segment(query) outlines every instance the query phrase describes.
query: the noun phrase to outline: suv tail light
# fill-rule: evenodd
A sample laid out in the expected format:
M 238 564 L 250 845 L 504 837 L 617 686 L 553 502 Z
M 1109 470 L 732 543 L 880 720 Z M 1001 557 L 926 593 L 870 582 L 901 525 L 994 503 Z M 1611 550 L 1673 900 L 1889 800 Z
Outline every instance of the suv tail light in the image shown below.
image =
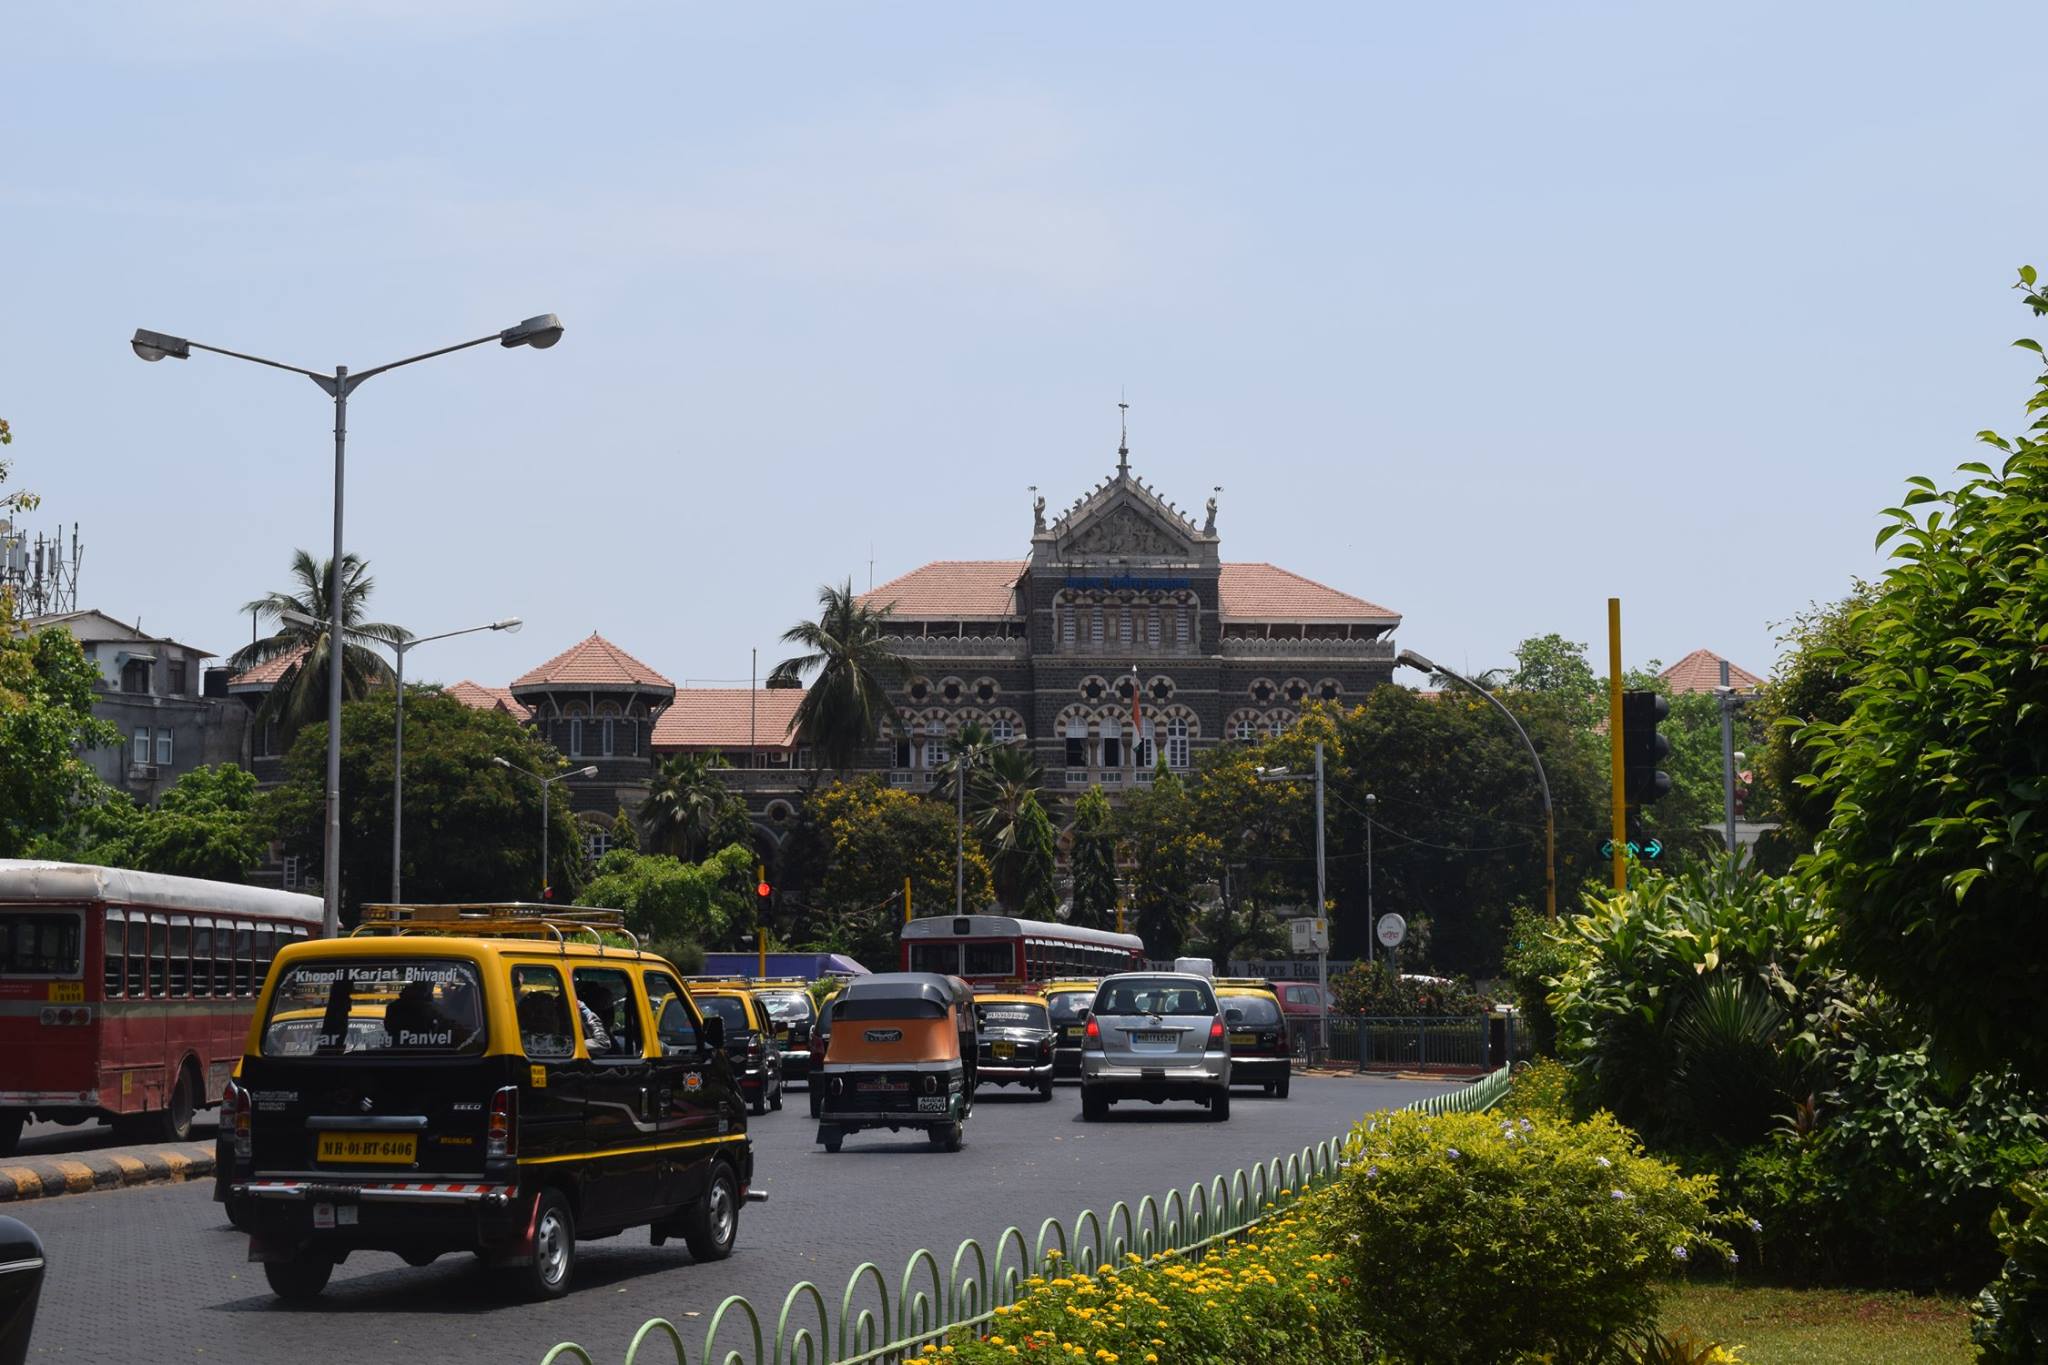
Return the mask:
M 1098 1021 L 1091 1015 L 1086 1024 L 1085 1028 L 1084 1047 L 1103 1048 L 1101 1032 Z
M 493 1097 L 488 1120 L 486 1154 L 488 1158 L 508 1158 L 516 1155 L 517 1145 L 516 1133 L 518 1088 L 508 1085 L 496 1091 Z
M 252 1107 L 248 1094 L 231 1078 L 224 1087 L 221 1104 L 221 1123 L 230 1137 L 234 1156 L 240 1161 L 252 1158 Z
M 1213 1018 L 1208 1040 L 1209 1048 L 1213 1050 L 1224 1046 L 1227 1042 L 1227 1034 L 1224 1021 L 1221 1016 Z

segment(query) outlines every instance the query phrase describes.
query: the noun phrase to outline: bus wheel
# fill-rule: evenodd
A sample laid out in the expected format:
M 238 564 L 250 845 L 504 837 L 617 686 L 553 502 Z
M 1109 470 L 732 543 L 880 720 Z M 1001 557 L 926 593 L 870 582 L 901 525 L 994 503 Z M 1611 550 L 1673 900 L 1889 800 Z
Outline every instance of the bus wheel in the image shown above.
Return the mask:
M 12 1155 L 19 1142 L 25 1123 L 25 1117 L 21 1112 L 0 1114 L 0 1156 Z
M 148 1116 L 143 1125 L 153 1140 L 169 1142 L 190 1141 L 196 1102 L 194 1078 L 191 1066 L 181 1067 L 165 1108 Z
M 315 1298 L 326 1288 L 335 1264 L 329 1256 L 308 1250 L 288 1260 L 264 1262 L 264 1272 L 270 1286 L 278 1297 L 289 1302 L 306 1302 Z
M 714 1165 L 704 1193 L 698 1204 L 683 1215 L 681 1221 L 683 1238 L 694 1260 L 699 1263 L 726 1259 L 730 1255 L 736 1240 L 740 1200 L 732 1168 L 725 1161 L 718 1161 Z
M 573 1215 L 564 1196 L 552 1187 L 538 1193 L 533 1220 L 533 1237 L 530 1252 L 509 1269 L 511 1282 L 521 1296 L 531 1300 L 557 1299 L 567 1293 L 573 1275 L 575 1260 L 575 1232 Z

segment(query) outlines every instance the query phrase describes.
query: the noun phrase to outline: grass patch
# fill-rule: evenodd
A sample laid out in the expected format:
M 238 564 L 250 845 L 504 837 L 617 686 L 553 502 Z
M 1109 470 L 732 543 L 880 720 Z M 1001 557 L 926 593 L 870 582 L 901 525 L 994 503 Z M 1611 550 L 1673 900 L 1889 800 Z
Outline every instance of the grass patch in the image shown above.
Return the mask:
M 1659 1326 L 1666 1331 L 1685 1327 L 1704 1337 L 1742 1347 L 1742 1359 L 1749 1365 L 1971 1365 L 1976 1355 L 1970 1344 L 1967 1300 L 1901 1293 L 1842 1290 L 1800 1290 L 1774 1287 L 1703 1283 L 1677 1287 L 1663 1303 Z

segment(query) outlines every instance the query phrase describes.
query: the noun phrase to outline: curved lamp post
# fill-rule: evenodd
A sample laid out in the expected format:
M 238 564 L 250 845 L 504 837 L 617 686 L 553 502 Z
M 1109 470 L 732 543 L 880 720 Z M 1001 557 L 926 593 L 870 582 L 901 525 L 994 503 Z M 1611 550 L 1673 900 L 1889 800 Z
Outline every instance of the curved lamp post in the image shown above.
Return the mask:
M 1527 750 L 1534 765 L 1541 789 L 1545 826 L 1546 850 L 1545 857 L 1547 918 L 1554 920 L 1556 912 L 1555 825 L 1551 793 L 1540 756 L 1518 719 L 1493 693 L 1472 680 L 1450 670 L 1411 650 L 1401 650 L 1396 663 L 1452 679 L 1470 688 L 1484 698 L 1507 718 Z
M 550 810 L 549 799 L 552 785 L 570 778 L 596 776 L 599 770 L 595 764 L 549 776 L 542 776 L 511 763 L 502 757 L 494 756 L 492 762 L 509 770 L 529 777 L 540 785 L 543 799 L 541 902 L 549 901 L 549 838 Z
M 403 754 L 405 687 L 404 678 L 405 656 L 409 650 L 423 643 L 483 631 L 503 631 L 515 634 L 523 625 L 522 618 L 512 617 L 491 623 L 422 637 L 406 636 L 395 642 L 374 640 L 353 630 L 348 631 L 367 644 L 382 645 L 392 649 L 395 659 L 395 705 L 391 903 L 401 903 L 402 870 Z M 327 625 L 299 612 L 288 610 L 280 613 L 281 618 L 318 628 Z
M 329 591 L 330 656 L 337 654 L 342 636 L 344 492 L 346 409 L 348 395 L 368 378 L 415 363 L 497 340 L 505 348 L 528 347 L 542 351 L 558 343 L 565 329 L 555 314 L 535 316 L 499 332 L 416 355 L 352 374 L 346 366 L 337 366 L 331 375 L 146 329 L 137 329 L 130 344 L 137 357 L 151 363 L 167 358 L 186 360 L 196 350 L 235 358 L 305 376 L 315 382 L 334 402 L 335 421 L 332 576 Z M 322 871 L 323 936 L 334 937 L 339 929 L 341 834 L 340 801 L 340 718 L 342 691 L 338 658 L 330 658 L 325 803 L 326 813 Z

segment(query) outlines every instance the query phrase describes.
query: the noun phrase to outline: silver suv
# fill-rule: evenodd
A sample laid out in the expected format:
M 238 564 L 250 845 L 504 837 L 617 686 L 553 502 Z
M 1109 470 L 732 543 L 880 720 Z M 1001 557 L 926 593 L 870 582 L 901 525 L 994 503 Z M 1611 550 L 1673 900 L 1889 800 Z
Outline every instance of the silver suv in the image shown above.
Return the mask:
M 1081 1055 L 1083 1119 L 1098 1120 L 1118 1099 L 1141 1099 L 1156 1104 L 1168 1099 L 1188 1099 L 1207 1104 L 1212 1120 L 1228 1120 L 1229 1110 L 1230 1059 L 1227 1028 L 1209 979 L 1186 973 L 1141 972 L 1109 976 L 1100 984 L 1087 1017 Z

